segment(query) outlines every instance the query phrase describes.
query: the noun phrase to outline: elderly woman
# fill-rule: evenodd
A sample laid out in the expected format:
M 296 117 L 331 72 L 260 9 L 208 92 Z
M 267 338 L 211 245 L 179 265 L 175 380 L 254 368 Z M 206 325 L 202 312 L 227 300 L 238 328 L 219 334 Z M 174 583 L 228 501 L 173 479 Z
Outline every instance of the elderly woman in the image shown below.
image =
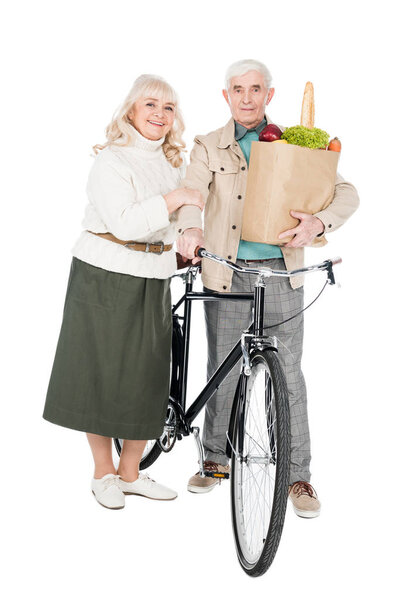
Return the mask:
M 84 230 L 75 244 L 66 295 L 62 325 L 47 394 L 43 417 L 58 425 L 86 432 L 95 463 L 92 491 L 99 503 L 113 509 L 125 507 L 125 494 L 137 494 L 160 500 L 173 499 L 178 494 L 139 472 L 139 464 L 147 440 L 158 438 L 162 434 L 169 394 L 171 323 L 170 277 L 176 269 L 175 253 L 172 248 L 175 238 L 175 210 L 188 204 L 204 208 L 199 192 L 179 187 L 184 171 L 182 132 L 184 127 L 175 92 L 162 78 L 143 74 L 137 79 L 122 106 L 106 129 L 107 143 L 95 146 L 97 155 L 90 172 L 87 189 L 89 201 L 83 222 Z M 112 437 L 124 440 L 117 472 L 112 459 Z

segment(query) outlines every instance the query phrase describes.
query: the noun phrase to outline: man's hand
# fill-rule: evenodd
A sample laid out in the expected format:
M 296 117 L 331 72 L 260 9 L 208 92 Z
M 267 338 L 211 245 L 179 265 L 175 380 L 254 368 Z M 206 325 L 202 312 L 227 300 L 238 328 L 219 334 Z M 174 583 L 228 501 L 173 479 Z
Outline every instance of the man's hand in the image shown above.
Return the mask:
M 198 257 L 194 258 L 194 251 L 197 246 L 204 247 L 204 242 L 203 231 L 198 228 L 188 228 L 177 240 L 177 249 L 186 263 L 189 259 L 193 259 L 191 264 L 196 264 L 202 260 Z
M 294 236 L 292 240 L 284 245 L 286 247 L 303 247 L 311 244 L 313 240 L 316 236 L 324 231 L 325 227 L 321 220 L 313 215 L 292 210 L 290 212 L 291 216 L 300 220 L 300 224 L 294 228 L 280 233 L 278 237 L 280 239 L 293 235 Z

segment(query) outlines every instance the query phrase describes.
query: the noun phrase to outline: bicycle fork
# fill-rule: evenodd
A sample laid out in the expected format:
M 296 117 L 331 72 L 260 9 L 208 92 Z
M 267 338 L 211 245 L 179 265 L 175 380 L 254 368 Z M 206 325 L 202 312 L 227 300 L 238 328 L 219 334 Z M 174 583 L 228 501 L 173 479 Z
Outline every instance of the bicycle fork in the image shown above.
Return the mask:
M 269 276 L 264 274 L 259 274 L 256 281 L 255 286 L 254 315 L 254 321 L 252 326 L 241 335 L 241 346 L 243 358 L 243 365 L 242 369 L 245 375 L 249 376 L 251 372 L 251 362 L 250 355 L 252 349 L 263 350 L 270 347 L 277 349 L 277 338 L 274 336 L 264 336 L 264 308 L 265 288 L 267 284 L 265 280 Z

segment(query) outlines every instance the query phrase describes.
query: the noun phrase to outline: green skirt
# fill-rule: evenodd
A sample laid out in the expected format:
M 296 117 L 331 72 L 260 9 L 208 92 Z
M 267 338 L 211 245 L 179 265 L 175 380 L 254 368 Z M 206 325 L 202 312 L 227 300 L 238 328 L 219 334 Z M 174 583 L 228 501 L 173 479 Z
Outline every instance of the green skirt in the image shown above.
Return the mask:
M 142 278 L 101 269 L 73 257 L 67 289 L 62 323 L 43 414 L 43 418 L 56 424 L 73 429 L 121 439 L 145 440 L 159 437 L 162 433 L 169 395 L 171 337 L 172 331 L 170 280 Z

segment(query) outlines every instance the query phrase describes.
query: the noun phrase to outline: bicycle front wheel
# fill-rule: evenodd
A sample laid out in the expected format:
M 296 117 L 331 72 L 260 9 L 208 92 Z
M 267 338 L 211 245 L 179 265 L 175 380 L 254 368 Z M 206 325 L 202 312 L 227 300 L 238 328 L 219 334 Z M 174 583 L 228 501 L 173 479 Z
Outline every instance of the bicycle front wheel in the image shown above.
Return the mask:
M 237 553 L 241 566 L 249 576 L 258 576 L 264 574 L 271 564 L 277 551 L 283 527 L 286 510 L 288 494 L 290 458 L 290 430 L 288 396 L 286 381 L 276 352 L 267 350 L 254 352 L 251 356 L 251 372 L 249 376 L 241 374 L 239 403 L 237 403 L 232 443 L 231 507 L 233 527 Z

